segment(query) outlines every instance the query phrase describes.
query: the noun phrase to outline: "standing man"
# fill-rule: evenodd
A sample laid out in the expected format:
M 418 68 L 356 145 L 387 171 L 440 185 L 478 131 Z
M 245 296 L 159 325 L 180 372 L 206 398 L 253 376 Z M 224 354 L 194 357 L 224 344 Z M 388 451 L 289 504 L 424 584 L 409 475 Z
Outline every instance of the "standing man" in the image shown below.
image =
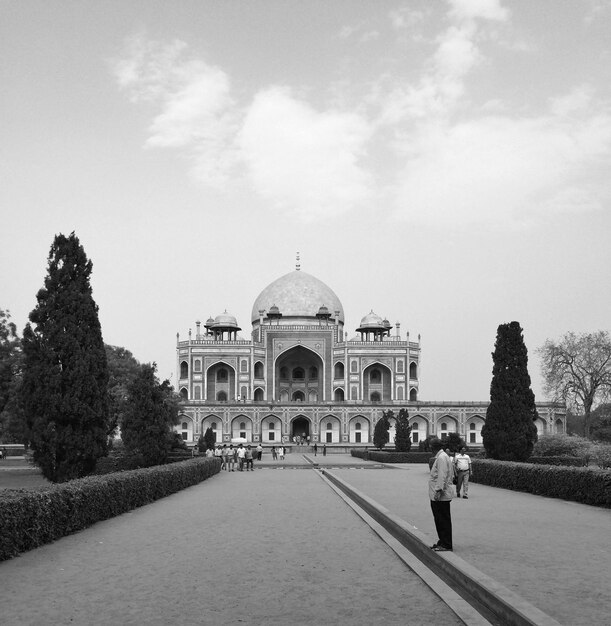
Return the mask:
M 250 444 L 248 445 L 245 452 L 246 470 L 247 471 L 254 471 L 253 464 L 253 456 L 254 454 Z
M 456 466 L 457 474 L 456 493 L 458 498 L 460 498 L 461 487 L 463 490 L 463 498 L 468 500 L 468 495 L 469 479 L 472 473 L 472 466 L 470 456 L 466 453 L 466 449 L 464 446 L 460 448 L 460 452 L 455 455 L 454 462 Z
M 244 467 L 244 463 L 246 454 L 246 450 L 243 445 L 244 444 L 240 443 L 237 450 L 238 470 L 238 471 L 242 472 Z
M 430 471 L 429 484 L 429 497 L 439 541 L 430 547 L 437 552 L 453 550 L 452 527 L 450 505 L 452 498 L 453 486 L 452 482 L 453 474 L 452 461 L 446 452 L 447 444 L 436 437 L 430 441 L 431 451 L 436 455 Z
M 260 442 L 257 446 L 256 450 L 257 454 L 257 460 L 259 461 L 263 460 L 262 459 L 263 448 Z
M 317 445 L 315 442 L 314 447 L 314 455 L 317 456 Z

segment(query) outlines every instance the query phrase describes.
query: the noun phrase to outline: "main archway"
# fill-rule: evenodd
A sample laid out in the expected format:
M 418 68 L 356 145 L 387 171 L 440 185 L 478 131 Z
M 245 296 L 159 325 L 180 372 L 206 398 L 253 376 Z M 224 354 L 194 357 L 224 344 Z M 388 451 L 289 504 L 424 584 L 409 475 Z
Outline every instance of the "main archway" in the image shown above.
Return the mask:
M 309 419 L 302 415 L 298 415 L 291 423 L 291 440 L 298 437 L 303 440 L 307 440 L 307 438 L 311 436 L 311 423 Z
M 321 401 L 324 396 L 324 387 L 323 364 L 322 359 L 313 351 L 302 346 L 296 346 L 287 350 L 278 357 L 275 366 L 275 382 L 276 396 L 280 401 L 303 402 L 312 402 Z

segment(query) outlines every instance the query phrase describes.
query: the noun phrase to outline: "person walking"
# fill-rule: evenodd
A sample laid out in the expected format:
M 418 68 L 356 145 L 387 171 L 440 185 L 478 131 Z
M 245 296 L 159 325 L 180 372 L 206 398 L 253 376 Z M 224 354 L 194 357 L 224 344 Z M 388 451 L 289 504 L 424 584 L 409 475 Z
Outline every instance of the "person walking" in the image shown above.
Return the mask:
M 278 454 L 279 460 L 284 460 L 285 451 L 283 446 L 280 446 L 278 449 Z
M 214 450 L 214 456 L 220 460 L 221 460 L 221 468 L 222 466 L 222 449 L 220 443 Z
M 452 484 L 453 474 L 452 461 L 446 452 L 447 444 L 436 437 L 430 440 L 431 451 L 436 455 L 430 470 L 429 481 L 429 496 L 436 529 L 438 536 L 438 541 L 430 547 L 434 550 L 439 552 L 453 550 L 452 526 L 450 505 L 453 494 Z
M 455 455 L 454 460 L 457 475 L 456 490 L 457 499 L 461 497 L 461 488 L 463 492 L 463 499 L 468 499 L 468 494 L 469 480 L 472 473 L 472 465 L 470 457 L 466 452 L 466 448 L 463 446 L 457 454 Z
M 277 451 L 275 446 L 272 446 L 271 450 L 272 460 L 277 460 L 278 456 Z
M 261 461 L 262 457 L 263 449 L 262 445 L 259 443 L 257 446 L 256 450 L 257 454 L 257 460 L 260 461 Z

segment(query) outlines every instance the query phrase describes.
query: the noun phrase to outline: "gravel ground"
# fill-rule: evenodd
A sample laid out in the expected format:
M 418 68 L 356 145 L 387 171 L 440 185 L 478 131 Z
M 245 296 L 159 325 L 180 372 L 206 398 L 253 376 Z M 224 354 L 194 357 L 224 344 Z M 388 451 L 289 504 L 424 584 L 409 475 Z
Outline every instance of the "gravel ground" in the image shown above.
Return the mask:
M 452 625 L 462 623 L 323 482 L 315 472 L 302 469 L 275 470 L 269 467 L 246 473 L 222 473 L 199 485 L 0 564 L 0 621 L 11 626 L 47 624 L 107 625 L 206 624 L 348 624 L 355 626 L 376 624 L 421 626 L 432 624 Z
M 611 602 L 609 591 L 611 576 L 611 510 L 470 483 L 468 500 L 456 498 L 451 504 L 455 553 L 563 624 L 574 626 L 611 626 Z M 335 474 L 423 532 L 429 533 L 433 542 L 436 538 L 427 490 L 428 471 L 425 466 L 407 465 L 397 469 L 374 470 L 344 469 L 332 470 Z

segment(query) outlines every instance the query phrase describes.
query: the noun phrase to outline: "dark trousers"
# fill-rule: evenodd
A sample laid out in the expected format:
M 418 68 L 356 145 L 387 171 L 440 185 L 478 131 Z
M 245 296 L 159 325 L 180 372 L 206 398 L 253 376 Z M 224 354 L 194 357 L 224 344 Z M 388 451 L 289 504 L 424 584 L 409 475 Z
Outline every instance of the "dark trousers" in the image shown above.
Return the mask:
M 450 507 L 450 501 L 431 501 L 431 507 L 440 544 L 447 548 L 452 549 L 453 545 L 452 540 L 452 527 Z

